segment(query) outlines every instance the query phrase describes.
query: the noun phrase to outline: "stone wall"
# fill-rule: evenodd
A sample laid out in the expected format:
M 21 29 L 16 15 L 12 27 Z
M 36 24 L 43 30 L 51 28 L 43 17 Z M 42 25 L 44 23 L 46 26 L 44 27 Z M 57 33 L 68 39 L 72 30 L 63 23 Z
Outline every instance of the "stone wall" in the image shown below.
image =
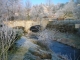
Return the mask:
M 32 26 L 37 25 L 41 25 L 42 26 L 42 30 L 45 29 L 45 28 L 47 25 L 49 21 L 47 20 L 39 20 L 35 21 L 31 20 L 27 21 L 23 20 L 19 20 L 15 21 L 8 21 L 3 23 L 12 28 L 15 27 L 19 27 L 17 26 L 21 27 L 19 26 L 24 27 L 25 31 L 28 32 L 29 28 Z

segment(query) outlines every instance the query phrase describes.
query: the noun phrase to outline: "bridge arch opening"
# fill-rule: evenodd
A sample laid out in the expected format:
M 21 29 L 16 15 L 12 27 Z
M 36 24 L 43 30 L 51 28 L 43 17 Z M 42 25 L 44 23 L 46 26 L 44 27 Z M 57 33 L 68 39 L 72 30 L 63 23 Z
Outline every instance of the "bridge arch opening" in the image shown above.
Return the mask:
M 31 26 L 29 30 L 35 33 L 40 31 L 41 30 L 41 26 L 39 25 L 33 25 L 35 26 Z

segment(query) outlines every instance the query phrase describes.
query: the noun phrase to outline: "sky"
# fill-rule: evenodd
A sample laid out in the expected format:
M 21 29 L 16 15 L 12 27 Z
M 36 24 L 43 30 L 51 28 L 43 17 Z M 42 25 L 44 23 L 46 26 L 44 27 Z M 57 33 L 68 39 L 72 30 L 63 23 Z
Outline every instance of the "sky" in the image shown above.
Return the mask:
M 30 0 L 31 4 L 34 5 L 44 3 L 44 4 L 48 1 L 46 0 Z M 68 0 L 52 0 L 52 3 L 54 4 L 61 3 L 65 3 L 70 1 Z M 23 0 L 24 4 L 27 0 Z

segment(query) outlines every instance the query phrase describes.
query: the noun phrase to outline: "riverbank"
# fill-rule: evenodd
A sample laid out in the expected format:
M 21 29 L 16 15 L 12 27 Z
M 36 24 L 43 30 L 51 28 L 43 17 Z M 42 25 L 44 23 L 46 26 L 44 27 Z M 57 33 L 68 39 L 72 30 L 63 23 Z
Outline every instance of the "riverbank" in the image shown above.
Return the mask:
M 29 34 L 25 34 L 25 35 L 21 37 L 21 39 L 16 42 L 15 41 L 15 46 L 16 48 L 10 50 L 9 53 L 9 60 L 24 60 L 22 59 L 27 60 L 25 59 L 30 60 L 28 59 L 33 60 L 46 60 L 44 59 L 51 60 L 55 60 L 53 59 L 58 60 L 65 60 L 63 59 L 68 60 L 69 60 L 67 57 L 63 56 L 60 54 L 56 55 L 58 54 L 54 53 L 54 51 L 52 52 L 53 51 L 49 48 L 51 44 L 53 44 L 55 43 L 51 41 L 56 41 L 62 43 L 60 44 L 65 44 L 69 46 L 73 46 L 74 48 L 74 44 L 76 46 L 78 45 L 74 43 L 78 43 L 77 42 L 79 43 L 79 39 L 78 41 L 74 40 L 78 37 L 75 38 L 75 35 L 70 34 L 66 33 L 62 33 L 58 31 L 57 32 L 54 28 L 53 30 L 49 29 L 45 29 L 45 30 L 39 32 L 34 34 L 35 33 L 31 33 L 29 36 Z M 79 47 L 80 45 L 77 46 Z M 73 45 L 71 45 L 72 43 Z
M 51 40 L 59 42 L 63 44 L 65 44 L 74 48 L 79 49 L 80 49 L 80 44 L 79 40 L 80 42 L 80 38 L 77 34 L 71 33 L 67 33 L 69 32 L 63 33 L 62 32 L 55 30 L 57 29 L 52 29 L 48 28 L 43 31 L 36 34 L 37 37 L 38 35 L 38 39 L 36 36 L 37 39 L 42 40 Z
M 73 25 L 58 25 L 54 26 L 52 25 L 48 25 L 47 27 L 48 31 L 54 31 L 53 35 L 55 36 L 52 40 L 58 41 L 59 42 L 70 46 L 74 48 L 80 49 L 80 43 L 79 40 L 80 42 L 80 37 L 79 33 L 80 33 L 77 29 L 75 29 Z M 52 35 L 52 37 L 53 37 L 53 36 Z
M 80 37 L 79 36 L 75 34 L 65 33 L 57 32 L 59 33 L 55 34 L 56 38 L 55 36 L 54 40 L 59 42 L 70 46 L 74 48 L 80 49 L 80 44 L 79 40 L 80 42 Z
M 36 39 L 23 36 L 22 36 L 20 40 L 18 40 L 15 44 L 17 45 L 14 45 L 18 48 L 13 51 L 16 51 L 12 53 L 13 52 L 9 51 L 10 52 L 11 52 L 10 54 L 9 52 L 9 60 L 64 60 L 62 56 L 60 57 L 53 52 L 48 48 L 48 45 L 44 44 L 43 45 L 43 41 L 44 41 L 45 44 L 46 42 L 47 41 L 42 40 L 39 40 L 39 41 Z

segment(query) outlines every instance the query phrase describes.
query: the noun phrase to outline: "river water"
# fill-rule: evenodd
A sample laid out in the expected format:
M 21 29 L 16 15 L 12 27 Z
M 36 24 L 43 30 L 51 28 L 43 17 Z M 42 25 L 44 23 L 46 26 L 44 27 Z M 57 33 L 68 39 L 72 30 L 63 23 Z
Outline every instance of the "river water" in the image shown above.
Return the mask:
M 51 35 L 50 34 L 51 32 L 52 36 L 55 31 L 53 33 L 50 31 L 46 31 L 48 30 L 45 31 L 41 33 L 41 37 L 39 38 L 40 37 L 35 35 L 34 37 L 34 35 L 29 38 L 33 39 L 34 39 L 34 38 L 38 40 L 41 39 L 43 40 L 46 39 L 47 41 L 48 44 L 46 44 L 50 46 L 48 47 L 55 53 L 61 55 L 65 55 L 67 59 L 68 57 L 68 60 L 80 60 L 80 49 L 77 49 L 65 44 L 59 42 L 54 40 L 49 40 L 51 39 L 50 37 Z M 65 32 L 64 34 L 62 33 L 58 33 L 57 37 L 59 38 L 71 38 L 75 40 L 75 41 L 78 40 L 80 40 L 80 38 L 75 35 L 70 34 L 66 34 L 68 35 L 67 37 Z M 25 41 L 23 39 L 20 40 Z M 22 42 L 21 42 L 21 43 L 25 44 Z M 54 35 L 56 36 L 55 33 Z M 42 41 L 45 42 L 46 42 L 46 41 Z M 70 35 L 70 36 L 69 37 L 69 35 Z M 60 37 L 58 37 L 58 36 L 59 36 Z M 44 38 L 44 37 L 45 37 L 46 38 Z M 78 38 L 79 39 L 77 39 L 77 38 Z M 78 41 L 78 42 L 79 42 L 80 41 Z M 23 52 L 22 51 L 22 53 L 23 53 Z
M 70 46 L 66 44 L 61 43 L 57 41 L 53 41 L 55 40 L 51 41 L 51 42 L 50 46 L 49 46 L 51 50 L 57 54 L 64 55 L 65 56 L 70 60 L 80 60 L 80 49 L 75 48 Z M 66 38 L 70 40 L 73 39 L 71 40 L 77 44 L 75 45 L 79 45 L 80 47 L 80 43 L 77 42 L 80 42 L 80 37 L 74 34 L 69 34 L 63 33 L 59 33 L 56 35 L 60 37 L 58 38 Z
M 58 42 L 57 41 L 53 41 L 51 45 L 50 44 L 50 49 L 54 52 L 58 54 L 65 55 L 66 55 L 66 58 L 67 56 L 69 60 L 80 60 L 80 50 L 69 46 Z
M 53 40 L 50 40 L 51 37 L 50 37 L 52 33 L 54 34 L 53 38 L 55 36 L 59 38 L 60 39 L 61 38 L 62 39 L 63 38 L 68 39 L 68 43 L 70 39 L 71 40 L 74 42 L 72 43 L 77 45 L 75 46 L 80 46 L 80 42 L 79 44 L 80 40 L 80 37 L 75 34 L 67 33 L 68 34 L 64 33 L 58 32 L 55 34 L 54 35 L 55 31 L 54 32 L 48 31 L 47 30 L 44 32 L 42 32 L 42 37 L 40 39 L 45 38 L 48 43 L 46 44 L 50 46 L 48 47 L 54 52 L 57 54 L 67 56 L 65 57 L 69 59 L 67 60 L 80 60 L 80 49 L 74 48 L 66 44 L 61 43 L 56 40 L 57 41 Z M 70 41 L 69 45 L 71 43 Z M 51 33 L 51 34 L 50 35 L 50 33 Z M 43 40 L 44 40 L 45 39 L 43 39 Z M 65 43 L 66 43 L 66 42 L 65 41 Z

